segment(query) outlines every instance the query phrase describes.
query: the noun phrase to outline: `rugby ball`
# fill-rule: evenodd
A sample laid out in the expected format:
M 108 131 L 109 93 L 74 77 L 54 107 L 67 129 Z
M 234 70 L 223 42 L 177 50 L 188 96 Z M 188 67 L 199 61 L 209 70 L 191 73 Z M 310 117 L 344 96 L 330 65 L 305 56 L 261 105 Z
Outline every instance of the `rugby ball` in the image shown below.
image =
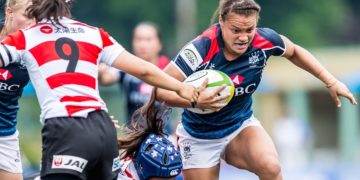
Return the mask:
M 194 73 L 187 77 L 184 82 L 192 85 L 199 88 L 206 78 L 208 79 L 208 84 L 206 88 L 207 91 L 212 91 L 218 87 L 223 85 L 224 83 L 227 87 L 218 94 L 218 95 L 222 95 L 226 93 L 227 93 L 231 94 L 226 98 L 228 99 L 223 100 L 223 103 L 229 103 L 232 98 L 234 94 L 234 90 L 235 90 L 232 80 L 224 73 L 220 71 L 216 70 L 202 70 Z M 207 114 L 212 113 L 215 111 L 209 109 L 189 108 L 187 108 L 189 111 L 200 114 Z

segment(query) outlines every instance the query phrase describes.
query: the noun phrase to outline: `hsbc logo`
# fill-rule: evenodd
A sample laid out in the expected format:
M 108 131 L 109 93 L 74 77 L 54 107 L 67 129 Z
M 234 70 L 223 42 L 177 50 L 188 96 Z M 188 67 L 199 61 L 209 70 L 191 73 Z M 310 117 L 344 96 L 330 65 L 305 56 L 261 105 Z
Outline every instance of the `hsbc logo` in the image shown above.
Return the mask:
M 5 69 L 1 69 L 0 67 L 0 80 L 7 80 L 12 78 L 13 77 L 11 73 L 7 70 Z
M 55 169 L 69 169 L 77 171 L 81 173 L 82 173 L 88 161 L 85 159 L 79 157 L 66 155 L 54 155 L 53 158 L 52 167 L 50 168 Z
M 253 84 L 250 84 L 244 87 L 236 87 L 235 90 L 235 96 L 241 96 L 239 95 L 249 94 L 253 93 L 256 89 L 256 83 L 251 83 Z
M 5 90 L 15 92 L 13 91 L 18 91 L 20 89 L 20 85 L 16 84 L 14 84 L 10 85 L 6 83 L 0 82 L 0 91 L 4 91 Z
M 237 75 L 233 75 L 230 77 L 235 87 L 241 84 L 245 79 L 243 76 Z
M 48 26 L 42 26 L 40 29 L 41 32 L 47 34 L 51 34 L 53 31 L 52 27 Z

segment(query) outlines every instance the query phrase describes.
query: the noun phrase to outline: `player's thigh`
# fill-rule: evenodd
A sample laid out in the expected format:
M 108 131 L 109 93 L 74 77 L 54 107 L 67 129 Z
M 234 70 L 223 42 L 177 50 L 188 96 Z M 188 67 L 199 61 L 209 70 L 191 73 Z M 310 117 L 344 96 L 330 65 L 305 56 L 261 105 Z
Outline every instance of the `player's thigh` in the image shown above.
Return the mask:
M 0 169 L 0 179 L 3 180 L 22 180 L 22 174 L 20 173 L 11 173 L 4 170 Z
M 278 165 L 278 156 L 273 142 L 268 134 L 262 127 L 254 126 L 249 126 L 239 133 L 235 138 L 230 141 L 225 150 L 226 156 L 226 162 L 238 168 L 242 168 L 251 171 L 255 171 L 262 166 L 266 166 L 273 162 L 274 165 Z
M 219 178 L 219 176 L 220 164 L 216 165 L 216 166 L 208 168 L 197 168 L 187 169 L 182 171 L 184 180 L 218 180 Z

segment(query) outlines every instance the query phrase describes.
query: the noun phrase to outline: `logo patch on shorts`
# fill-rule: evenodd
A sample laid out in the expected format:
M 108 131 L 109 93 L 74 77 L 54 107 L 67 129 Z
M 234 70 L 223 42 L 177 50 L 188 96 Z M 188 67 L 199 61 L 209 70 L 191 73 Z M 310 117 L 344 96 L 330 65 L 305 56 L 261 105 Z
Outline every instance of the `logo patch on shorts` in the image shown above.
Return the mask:
M 117 157 L 113 159 L 113 163 L 112 170 L 113 172 L 119 170 L 121 167 L 120 159 L 121 158 Z
M 184 159 L 188 159 L 192 156 L 191 151 L 191 143 L 189 142 L 184 142 L 182 143 L 183 149 L 183 153 Z
M 53 158 L 52 167 L 50 168 L 55 169 L 68 169 L 77 171 L 81 173 L 82 173 L 88 161 L 85 159 L 79 157 L 66 155 L 54 155 Z

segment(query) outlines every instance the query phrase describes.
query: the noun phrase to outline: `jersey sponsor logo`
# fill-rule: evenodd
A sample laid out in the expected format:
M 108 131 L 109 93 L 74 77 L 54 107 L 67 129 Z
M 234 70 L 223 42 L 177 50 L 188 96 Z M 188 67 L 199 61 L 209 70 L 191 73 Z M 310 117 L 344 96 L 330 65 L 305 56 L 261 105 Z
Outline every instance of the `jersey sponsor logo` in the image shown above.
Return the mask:
M 55 33 L 59 34 L 59 33 L 63 34 L 61 33 L 85 33 L 85 32 L 84 28 L 80 27 L 74 28 L 76 27 L 69 27 L 71 28 L 66 27 L 62 27 L 62 28 L 57 27 L 55 30 Z
M 260 61 L 259 56 L 259 54 L 260 56 L 259 51 L 258 51 L 251 53 L 251 56 L 249 58 L 249 62 L 250 68 L 253 68 L 257 67 L 257 66 Z
M 175 176 L 179 174 L 179 169 L 175 169 L 170 172 L 170 176 Z
M 120 169 L 122 167 L 120 162 L 120 158 L 118 157 L 117 157 L 113 159 L 112 171 L 116 171 Z
M 7 80 L 12 78 L 13 77 L 11 73 L 7 70 L 5 69 L 1 69 L 0 67 L 0 80 Z
M 198 51 L 194 45 L 190 43 L 181 51 L 180 55 L 191 69 L 194 71 L 196 70 L 198 66 L 202 63 L 203 60 Z
M 239 75 L 233 75 L 229 77 L 231 78 L 231 79 L 234 85 L 234 86 L 238 86 L 239 85 L 243 82 L 245 78 L 243 76 Z
M 47 34 L 51 34 L 53 31 L 52 27 L 48 26 L 42 26 L 40 29 L 41 32 Z
M 54 155 L 53 158 L 52 167 L 50 168 L 55 169 L 68 169 L 77 171 L 81 173 L 82 173 L 88 161 L 85 159 L 79 157 L 67 155 Z
M 256 83 L 251 83 L 253 84 L 250 84 L 244 87 L 236 87 L 235 90 L 235 96 L 241 96 L 239 95 L 249 94 L 253 93 L 256 89 Z
M 0 82 L 0 91 L 5 91 L 3 90 L 12 91 L 10 92 L 18 91 L 20 89 L 20 85 L 16 84 L 9 85 L 9 84 L 2 82 Z

